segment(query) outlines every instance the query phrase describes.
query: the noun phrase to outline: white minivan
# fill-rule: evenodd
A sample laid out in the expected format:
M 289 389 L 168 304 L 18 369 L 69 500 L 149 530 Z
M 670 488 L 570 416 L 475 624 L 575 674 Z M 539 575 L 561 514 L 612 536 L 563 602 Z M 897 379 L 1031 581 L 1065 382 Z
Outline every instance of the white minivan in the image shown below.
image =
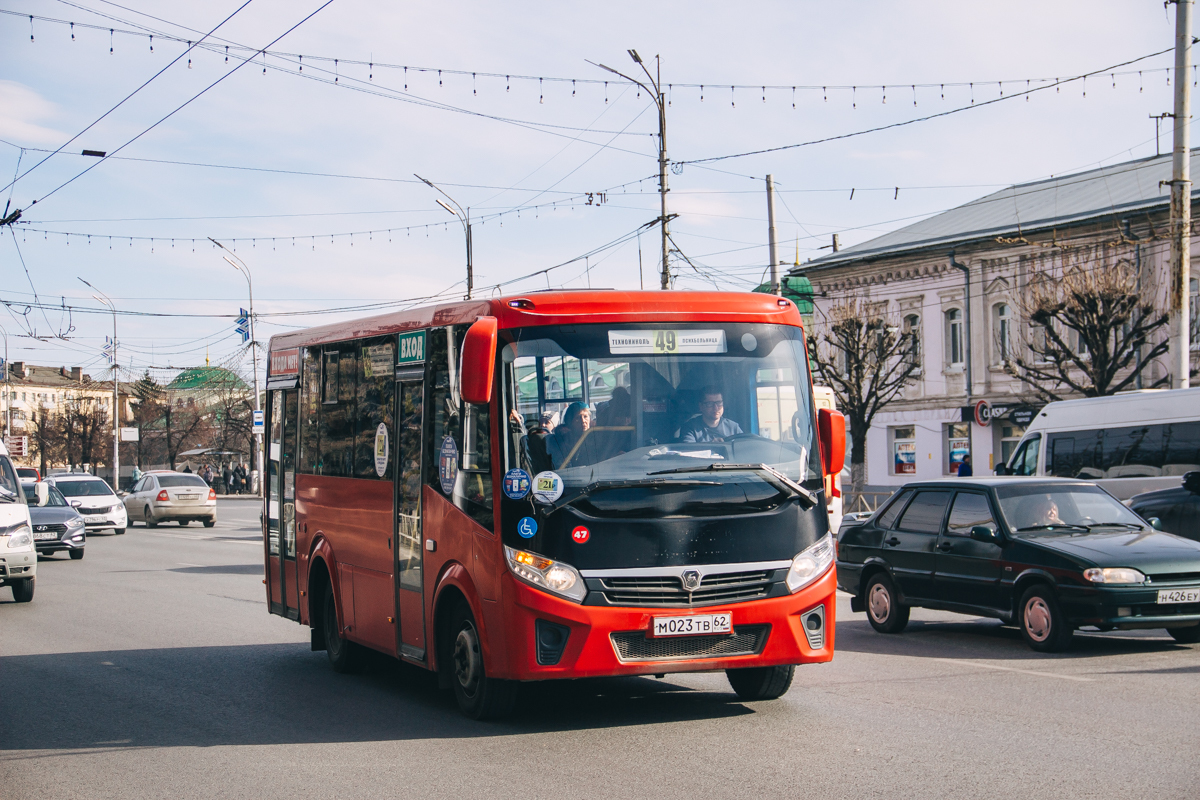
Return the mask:
M 1184 473 L 1200 469 L 1200 388 L 1132 391 L 1110 396 L 1048 403 L 1033 420 L 1008 461 L 995 469 L 998 475 L 1052 476 L 1092 480 L 1122 501 L 1145 491 L 1176 487 Z
M 33 599 L 36 579 L 37 556 L 33 536 L 31 520 L 26 499 L 15 470 L 4 445 L 0 441 L 0 586 L 6 585 L 11 587 L 14 599 L 18 603 L 28 602 Z M 37 485 L 37 494 L 40 503 L 44 503 L 48 494 L 48 487 L 40 481 Z

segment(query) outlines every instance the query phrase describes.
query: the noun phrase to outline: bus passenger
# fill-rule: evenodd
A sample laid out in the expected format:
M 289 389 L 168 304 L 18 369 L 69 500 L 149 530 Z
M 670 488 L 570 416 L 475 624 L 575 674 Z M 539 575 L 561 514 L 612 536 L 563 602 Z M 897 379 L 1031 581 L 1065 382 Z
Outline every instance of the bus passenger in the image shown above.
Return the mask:
M 680 441 L 685 443 L 704 442 L 721 442 L 744 432 L 737 423 L 723 416 L 724 408 L 722 391 L 717 387 L 709 385 L 703 388 L 699 406 L 700 414 L 684 423 L 680 432 Z

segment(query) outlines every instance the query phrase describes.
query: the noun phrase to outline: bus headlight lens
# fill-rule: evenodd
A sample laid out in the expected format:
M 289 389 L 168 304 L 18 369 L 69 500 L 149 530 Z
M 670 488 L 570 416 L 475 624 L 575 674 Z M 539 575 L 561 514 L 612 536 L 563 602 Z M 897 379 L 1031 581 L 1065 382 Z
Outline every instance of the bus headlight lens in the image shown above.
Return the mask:
M 826 572 L 834 560 L 834 549 L 831 534 L 826 534 L 817 542 L 803 551 L 794 558 L 786 578 L 786 582 L 790 591 L 795 593 L 810 584 Z
M 31 546 L 33 541 L 30 529 L 28 525 L 20 525 L 11 531 L 8 541 L 7 548 L 19 548 Z
M 570 565 L 530 553 L 505 546 L 506 561 L 511 572 L 520 579 L 536 587 L 576 602 L 582 602 L 587 592 L 583 579 L 579 572 Z
M 1084 571 L 1083 576 L 1092 583 L 1123 584 L 1145 583 L 1145 575 L 1136 569 L 1128 568 L 1092 568 Z

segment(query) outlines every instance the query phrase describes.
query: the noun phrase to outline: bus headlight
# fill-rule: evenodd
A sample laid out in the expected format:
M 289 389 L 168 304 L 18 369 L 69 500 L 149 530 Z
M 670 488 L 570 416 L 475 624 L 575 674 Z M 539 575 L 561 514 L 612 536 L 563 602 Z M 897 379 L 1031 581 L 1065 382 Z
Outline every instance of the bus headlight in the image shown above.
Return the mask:
M 511 572 L 520 579 L 536 587 L 578 603 L 582 602 L 587 592 L 582 576 L 575 568 L 567 564 L 505 546 L 506 561 Z
M 785 580 L 791 593 L 796 593 L 824 574 L 833 562 L 834 558 L 834 550 L 832 536 L 828 533 L 813 545 L 807 548 L 795 557 Z

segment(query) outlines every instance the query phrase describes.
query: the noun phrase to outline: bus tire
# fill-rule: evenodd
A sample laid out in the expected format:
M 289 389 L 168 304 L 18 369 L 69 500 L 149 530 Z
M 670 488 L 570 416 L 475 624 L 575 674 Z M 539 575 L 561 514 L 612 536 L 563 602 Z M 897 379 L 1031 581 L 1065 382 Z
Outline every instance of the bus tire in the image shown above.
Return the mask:
M 793 679 L 795 667 L 791 665 L 737 669 L 726 669 L 727 680 L 741 700 L 771 700 L 779 698 L 788 691 Z
M 28 578 L 12 582 L 11 587 L 14 601 L 18 603 L 25 603 L 29 602 L 33 599 L 35 591 L 35 578 Z
M 894 584 L 886 572 L 878 572 L 870 578 L 863 594 L 864 603 L 870 624 L 878 632 L 888 634 L 899 633 L 907 626 L 909 619 L 910 607 L 899 602 Z
M 461 601 L 452 609 L 447 629 L 445 658 L 441 668 L 450 672 L 450 680 L 460 712 L 469 718 L 477 720 L 494 719 L 508 715 L 515 707 L 517 682 L 490 678 L 486 673 L 479 635 L 472 612 L 466 601 Z
M 351 674 L 360 672 L 365 663 L 365 653 L 360 645 L 342 638 L 339 633 L 335 599 L 332 586 L 328 586 L 326 592 L 323 605 L 323 625 L 327 652 L 330 663 L 335 672 L 342 674 Z

